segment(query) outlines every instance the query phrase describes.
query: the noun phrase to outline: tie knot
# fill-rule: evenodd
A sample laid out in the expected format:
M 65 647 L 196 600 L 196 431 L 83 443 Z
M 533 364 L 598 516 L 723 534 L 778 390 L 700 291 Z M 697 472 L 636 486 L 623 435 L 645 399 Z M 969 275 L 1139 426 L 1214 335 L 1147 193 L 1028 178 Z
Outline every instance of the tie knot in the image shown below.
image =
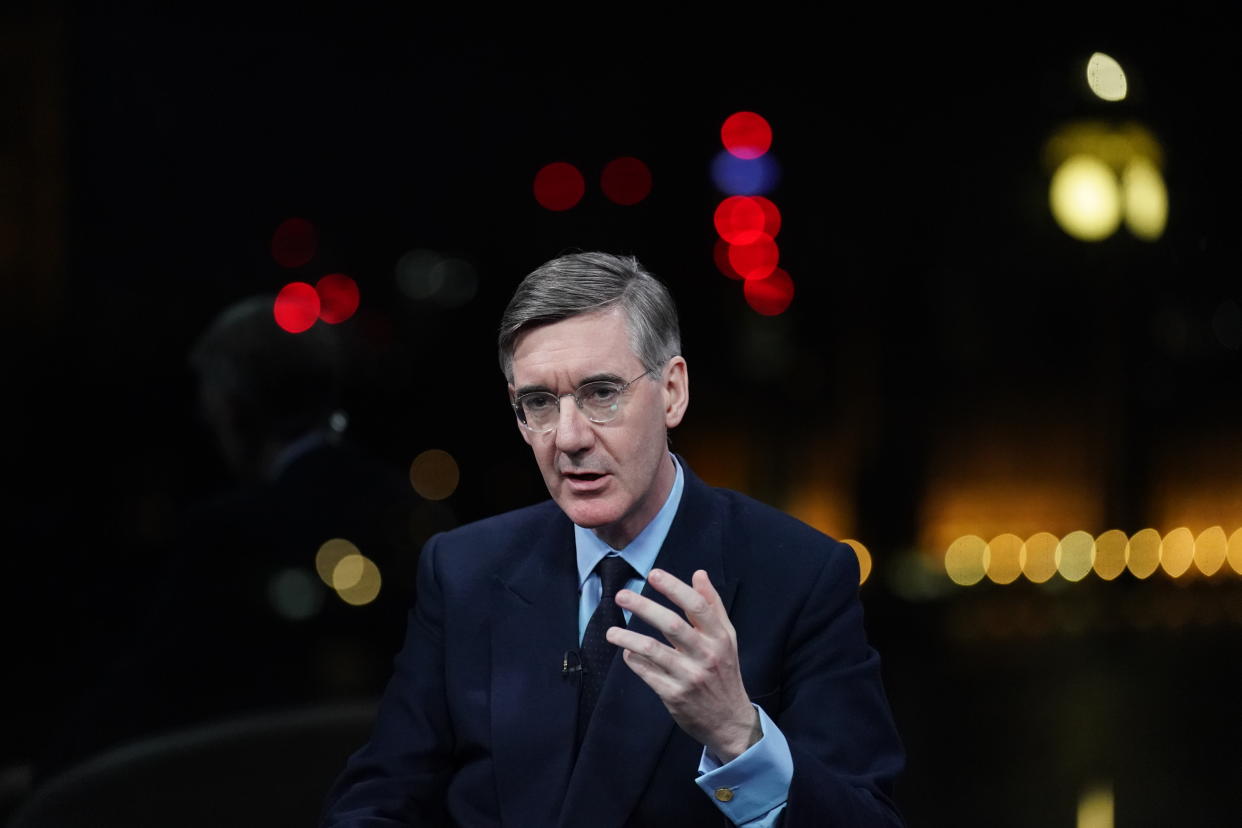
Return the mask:
M 601 559 L 596 567 L 601 579 L 603 595 L 614 596 L 636 572 L 631 565 L 620 556 L 610 555 Z

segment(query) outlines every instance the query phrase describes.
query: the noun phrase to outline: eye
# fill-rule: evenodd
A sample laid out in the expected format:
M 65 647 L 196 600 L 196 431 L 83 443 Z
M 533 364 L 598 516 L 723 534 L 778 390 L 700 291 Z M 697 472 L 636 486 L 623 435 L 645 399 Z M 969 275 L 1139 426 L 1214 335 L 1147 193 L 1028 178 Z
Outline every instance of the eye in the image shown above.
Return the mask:
M 551 395 L 544 393 L 534 393 L 523 396 L 519 402 L 522 408 L 529 413 L 538 413 L 546 410 L 553 406 L 554 402 Z
M 611 383 L 592 383 L 582 389 L 580 393 L 584 403 L 607 406 L 615 402 L 620 392 L 619 387 Z

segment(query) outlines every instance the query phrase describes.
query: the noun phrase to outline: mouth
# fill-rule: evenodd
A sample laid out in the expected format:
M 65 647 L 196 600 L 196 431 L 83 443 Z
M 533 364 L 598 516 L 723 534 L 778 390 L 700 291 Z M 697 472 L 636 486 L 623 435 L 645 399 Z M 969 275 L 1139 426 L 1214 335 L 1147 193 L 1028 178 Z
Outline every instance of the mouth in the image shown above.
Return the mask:
M 589 492 L 599 490 L 605 483 L 610 474 L 603 472 L 570 471 L 560 472 L 571 489 L 577 492 Z

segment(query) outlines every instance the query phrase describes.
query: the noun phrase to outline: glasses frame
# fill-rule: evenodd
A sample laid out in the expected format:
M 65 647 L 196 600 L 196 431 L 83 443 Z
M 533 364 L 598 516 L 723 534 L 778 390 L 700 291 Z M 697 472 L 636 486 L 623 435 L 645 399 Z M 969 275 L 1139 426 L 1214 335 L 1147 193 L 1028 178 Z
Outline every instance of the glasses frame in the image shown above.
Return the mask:
M 553 431 L 558 427 L 555 423 L 544 429 L 536 429 L 526 422 L 521 409 L 521 400 L 535 394 L 546 394 L 553 397 L 555 401 L 559 420 L 559 416 L 561 400 L 567 396 L 573 397 L 578 409 L 591 423 L 602 424 L 610 422 L 616 418 L 616 414 L 606 420 L 600 420 L 596 419 L 586 412 L 580 395 L 585 388 L 602 383 L 612 383 L 607 380 L 595 380 L 584 383 L 572 391 L 557 395 L 549 391 L 532 391 L 514 398 L 510 404 L 520 425 L 527 430 L 535 434 L 545 434 Z M 652 369 L 647 369 L 640 375 L 618 387 L 618 395 L 622 397 L 635 382 L 653 373 Z

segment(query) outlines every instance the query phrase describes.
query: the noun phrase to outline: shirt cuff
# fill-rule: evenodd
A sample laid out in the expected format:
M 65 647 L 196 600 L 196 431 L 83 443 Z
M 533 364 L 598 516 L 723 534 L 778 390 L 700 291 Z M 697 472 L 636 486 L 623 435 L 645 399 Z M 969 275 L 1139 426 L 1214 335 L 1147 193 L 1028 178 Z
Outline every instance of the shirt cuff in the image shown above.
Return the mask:
M 782 732 L 759 706 L 755 705 L 762 732 L 761 739 L 729 763 L 723 764 L 704 747 L 695 783 L 709 796 L 720 811 L 736 826 L 754 822 L 755 827 L 773 823 L 786 804 L 793 773 L 793 760 L 787 742 Z

